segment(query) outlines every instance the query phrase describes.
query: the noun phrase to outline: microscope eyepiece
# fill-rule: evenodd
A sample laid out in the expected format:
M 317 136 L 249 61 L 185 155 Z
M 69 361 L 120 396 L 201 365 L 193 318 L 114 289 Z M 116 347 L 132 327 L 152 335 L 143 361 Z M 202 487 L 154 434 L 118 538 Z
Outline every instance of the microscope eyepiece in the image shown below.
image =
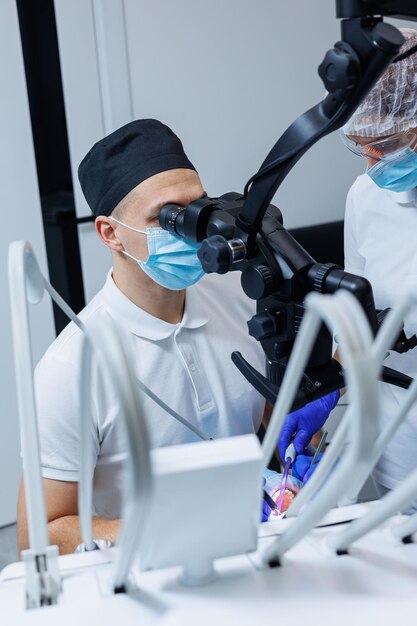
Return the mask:
M 168 204 L 161 207 L 159 219 L 161 227 L 171 233 L 180 237 L 185 237 L 184 227 L 185 207 L 174 204 Z

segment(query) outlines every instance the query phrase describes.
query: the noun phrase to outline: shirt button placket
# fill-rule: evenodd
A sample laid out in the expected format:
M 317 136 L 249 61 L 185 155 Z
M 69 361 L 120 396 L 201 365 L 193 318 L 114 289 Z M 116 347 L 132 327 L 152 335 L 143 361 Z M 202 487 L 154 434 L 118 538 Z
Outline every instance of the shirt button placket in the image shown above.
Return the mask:
M 196 362 L 193 352 L 192 346 L 188 344 L 184 333 L 182 333 L 180 328 L 174 333 L 174 340 L 177 348 L 180 354 L 192 383 L 195 392 L 199 410 L 205 409 L 209 406 L 214 403 L 208 383 Z

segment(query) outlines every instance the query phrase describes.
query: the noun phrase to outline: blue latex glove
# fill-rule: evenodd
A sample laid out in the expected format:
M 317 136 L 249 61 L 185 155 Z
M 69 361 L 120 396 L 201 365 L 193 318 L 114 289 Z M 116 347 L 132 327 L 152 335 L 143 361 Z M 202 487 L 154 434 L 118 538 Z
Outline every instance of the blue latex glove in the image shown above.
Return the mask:
M 324 454 L 319 454 L 316 462 L 311 467 L 312 455 L 298 455 L 292 465 L 292 475 L 300 480 L 305 484 L 309 479 L 317 467 L 319 462 Z
M 305 474 L 303 479 L 303 483 L 306 484 L 311 477 L 318 465 L 318 461 L 319 462 L 322 455 L 319 455 L 318 460 L 316 463 L 309 468 Z
M 278 445 L 281 457 L 284 460 L 286 450 L 290 444 L 294 433 L 296 433 L 292 442 L 297 453 L 302 455 L 305 448 L 311 440 L 312 436 L 321 428 L 326 421 L 331 411 L 336 405 L 340 396 L 339 389 L 328 395 L 313 401 L 302 408 L 289 414 L 286 418 L 278 440 Z
M 272 509 L 266 501 L 267 500 L 263 499 L 262 510 L 261 518 L 261 522 L 267 522 L 272 511 Z

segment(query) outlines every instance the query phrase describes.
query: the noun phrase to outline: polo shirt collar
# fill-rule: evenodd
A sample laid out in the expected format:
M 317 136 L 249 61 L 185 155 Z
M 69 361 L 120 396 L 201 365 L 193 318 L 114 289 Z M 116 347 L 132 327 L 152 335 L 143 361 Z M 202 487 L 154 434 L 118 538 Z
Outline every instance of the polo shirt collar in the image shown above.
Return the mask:
M 185 308 L 183 318 L 181 322 L 177 324 L 170 324 L 151 315 L 136 305 L 119 290 L 112 277 L 112 270 L 110 270 L 103 288 L 102 293 L 105 306 L 111 315 L 125 325 L 129 331 L 136 335 L 147 339 L 156 341 L 164 339 L 168 337 L 180 328 L 198 328 L 204 325 L 209 321 L 209 317 L 204 311 L 204 304 L 201 300 L 201 295 L 194 285 L 186 289 Z
M 408 191 L 399 192 L 395 192 L 391 191 L 391 197 L 393 201 L 400 205 L 417 206 L 417 189 L 416 187 Z

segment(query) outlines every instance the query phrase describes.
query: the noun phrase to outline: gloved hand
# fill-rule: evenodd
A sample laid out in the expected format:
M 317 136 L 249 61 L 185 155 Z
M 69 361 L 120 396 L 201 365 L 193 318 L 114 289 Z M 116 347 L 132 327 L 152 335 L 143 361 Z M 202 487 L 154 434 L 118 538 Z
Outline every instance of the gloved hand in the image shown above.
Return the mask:
M 340 396 L 339 389 L 328 395 L 313 401 L 302 408 L 290 413 L 286 418 L 278 440 L 278 446 L 282 460 L 285 461 L 285 452 L 291 442 L 293 434 L 296 433 L 292 442 L 297 453 L 301 455 L 313 436 L 323 425 L 326 421 L 331 411 L 336 405 Z
M 292 465 L 292 476 L 300 480 L 305 484 L 309 479 L 317 467 L 319 462 L 324 454 L 319 454 L 315 463 L 311 467 L 312 455 L 303 455 L 298 455 Z

